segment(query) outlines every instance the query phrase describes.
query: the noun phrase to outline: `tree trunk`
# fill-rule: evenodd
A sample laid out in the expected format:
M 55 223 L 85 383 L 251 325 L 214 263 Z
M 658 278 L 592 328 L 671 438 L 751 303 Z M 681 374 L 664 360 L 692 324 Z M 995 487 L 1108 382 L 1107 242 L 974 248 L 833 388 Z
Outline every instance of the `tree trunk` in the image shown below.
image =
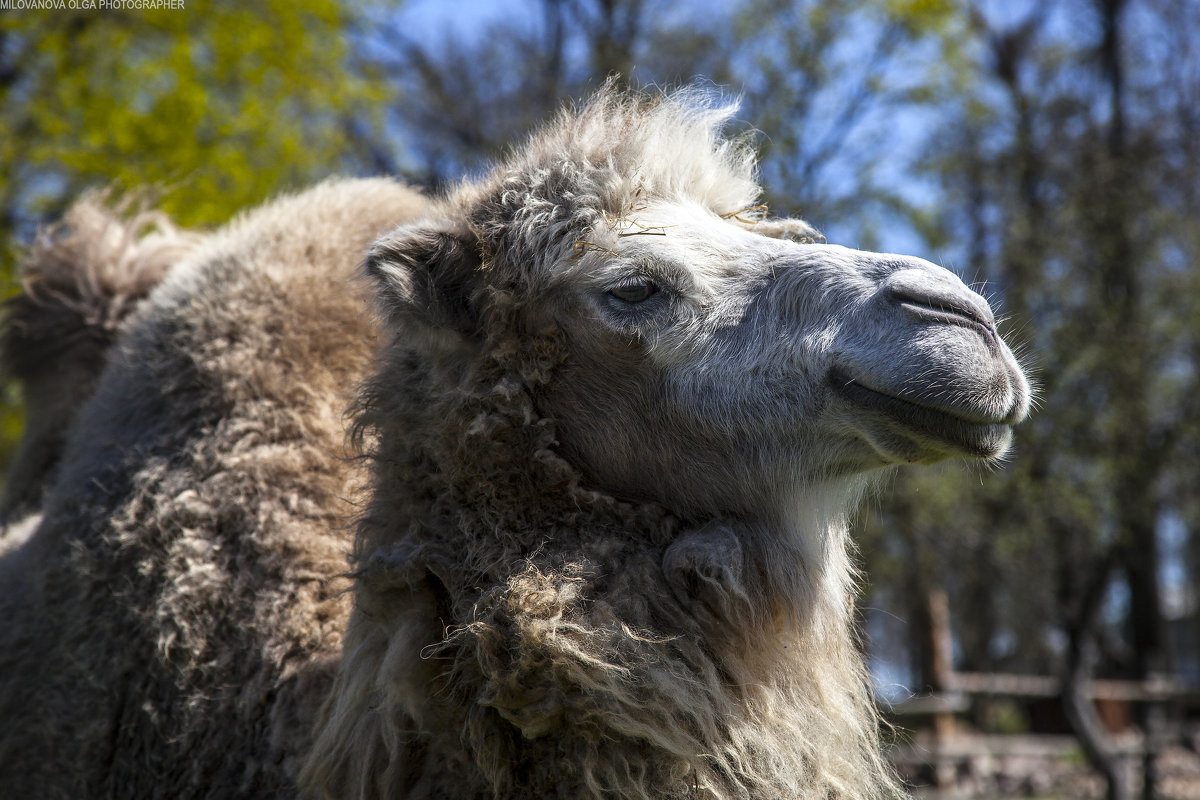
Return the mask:
M 1132 794 L 1123 776 L 1119 759 L 1113 751 L 1103 724 L 1088 691 L 1096 655 L 1095 630 L 1104 602 L 1105 595 L 1117 557 L 1115 551 L 1111 551 L 1100 563 L 1095 575 L 1086 587 L 1078 617 L 1069 634 L 1069 647 L 1062 694 L 1064 711 L 1091 765 L 1101 773 L 1107 782 L 1106 800 L 1132 800 Z

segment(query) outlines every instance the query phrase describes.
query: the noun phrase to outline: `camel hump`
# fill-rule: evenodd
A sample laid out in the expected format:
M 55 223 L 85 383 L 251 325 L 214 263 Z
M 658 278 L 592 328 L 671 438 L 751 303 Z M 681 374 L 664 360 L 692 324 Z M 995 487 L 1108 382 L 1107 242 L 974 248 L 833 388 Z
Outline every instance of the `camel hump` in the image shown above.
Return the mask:
M 27 411 L 26 429 L 13 462 L 0 508 L 0 521 L 8 521 L 36 509 L 57 465 L 67 428 L 96 383 L 121 324 L 175 264 L 197 248 L 204 236 L 177 227 L 165 213 L 152 209 L 146 192 L 115 199 L 110 191 L 95 191 L 85 194 L 68 209 L 60 221 L 40 231 L 19 264 L 20 291 L 5 303 L 0 328 L 0 370 L 20 384 Z
M 104 347 L 111 342 L 122 319 L 159 283 L 170 267 L 197 246 L 202 237 L 177 227 L 164 212 L 151 209 L 146 194 L 137 194 L 114 200 L 108 191 L 95 191 L 85 194 L 69 208 L 60 221 L 40 231 L 18 268 L 22 291 L 8 302 L 0 356 L 8 374 L 21 379 L 51 367 L 65 354 L 84 348 Z

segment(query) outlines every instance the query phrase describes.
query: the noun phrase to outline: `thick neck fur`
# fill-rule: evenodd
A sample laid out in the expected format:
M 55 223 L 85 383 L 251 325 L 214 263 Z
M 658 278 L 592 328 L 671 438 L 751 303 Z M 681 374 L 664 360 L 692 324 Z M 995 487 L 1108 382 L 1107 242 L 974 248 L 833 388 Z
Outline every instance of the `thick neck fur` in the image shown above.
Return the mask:
M 488 345 L 464 369 L 460 353 L 441 361 L 394 346 L 361 403 L 360 428 L 373 443 L 374 497 L 359 527 L 356 602 L 337 685 L 326 707 L 304 781 L 325 797 L 717 798 L 880 797 L 898 793 L 879 754 L 875 717 L 849 621 L 849 569 L 841 510 L 782 515 L 791 522 L 692 521 L 657 506 L 625 503 L 581 484 L 578 471 L 556 455 L 554 422 L 537 413 L 534 388 L 552 375 L 562 350 L 551 337 Z

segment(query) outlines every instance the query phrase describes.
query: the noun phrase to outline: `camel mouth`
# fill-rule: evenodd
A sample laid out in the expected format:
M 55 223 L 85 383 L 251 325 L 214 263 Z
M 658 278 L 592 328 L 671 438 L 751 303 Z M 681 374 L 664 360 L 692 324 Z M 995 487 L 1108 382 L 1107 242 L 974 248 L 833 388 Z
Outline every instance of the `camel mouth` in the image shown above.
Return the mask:
M 869 386 L 838 369 L 833 369 L 829 376 L 830 385 L 840 398 L 856 408 L 869 412 L 859 427 L 874 447 L 892 458 L 910 462 L 933 461 L 951 455 L 962 455 L 985 459 L 998 459 L 1007 451 L 1019 412 L 1015 410 L 1001 416 L 990 415 L 977 407 L 962 405 L 957 406 L 933 405 L 918 400 L 889 393 Z

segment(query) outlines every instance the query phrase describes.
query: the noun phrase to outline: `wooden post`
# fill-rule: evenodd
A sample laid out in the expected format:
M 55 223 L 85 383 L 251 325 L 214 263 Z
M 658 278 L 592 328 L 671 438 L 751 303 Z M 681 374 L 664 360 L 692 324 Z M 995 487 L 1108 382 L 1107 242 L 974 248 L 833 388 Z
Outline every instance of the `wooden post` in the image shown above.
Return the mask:
M 946 693 L 953 687 L 953 658 L 948 595 L 941 586 L 933 586 L 926 592 L 927 634 L 928 672 L 926 678 L 935 697 L 946 700 Z M 948 704 L 943 703 L 934 714 L 934 739 L 937 760 L 934 769 L 934 783 L 940 789 L 949 789 L 954 787 L 957 781 L 955 765 L 942 757 L 943 746 L 956 735 L 955 717 Z
M 928 678 L 931 688 L 935 694 L 943 694 L 953 688 L 953 675 L 952 638 L 947 592 L 940 587 L 934 587 L 928 591 L 926 600 L 929 619 L 929 634 L 930 671 Z M 940 711 L 935 718 L 935 730 L 939 739 L 953 737 L 955 730 L 955 722 L 953 714 L 948 711 Z

